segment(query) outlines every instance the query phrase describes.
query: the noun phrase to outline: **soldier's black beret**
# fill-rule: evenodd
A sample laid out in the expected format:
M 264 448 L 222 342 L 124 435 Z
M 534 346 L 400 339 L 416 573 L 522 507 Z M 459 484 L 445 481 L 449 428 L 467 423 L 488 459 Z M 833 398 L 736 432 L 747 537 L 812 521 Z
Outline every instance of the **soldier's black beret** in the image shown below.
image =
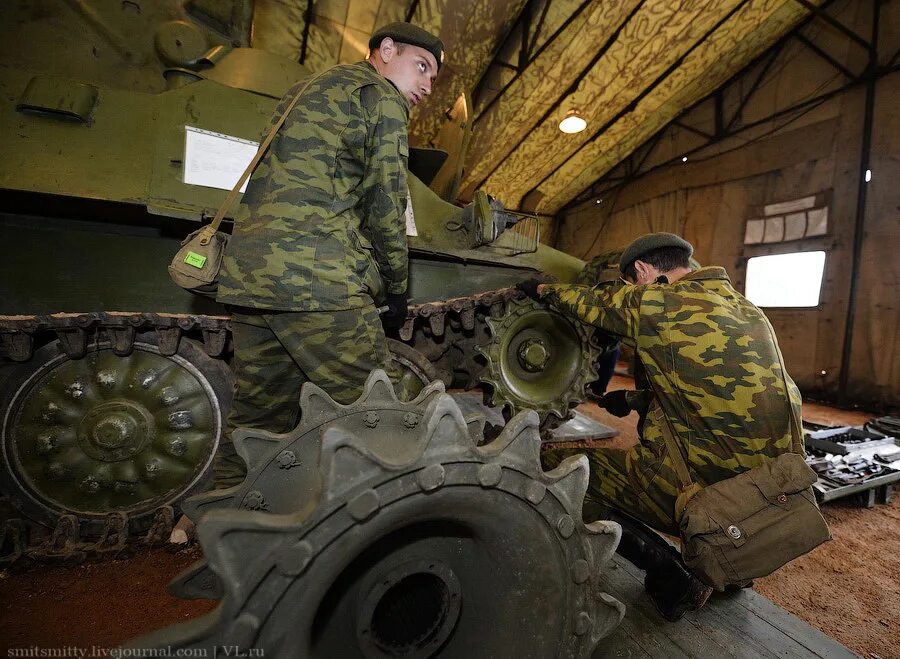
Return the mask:
M 443 61 L 444 56 L 443 43 L 438 37 L 419 27 L 405 22 L 394 22 L 380 28 L 373 33 L 368 44 L 371 51 L 378 48 L 384 38 L 390 37 L 397 42 L 418 46 L 428 51 L 434 56 L 439 69 Z
M 693 247 L 689 242 L 674 234 L 665 232 L 659 232 L 645 235 L 633 241 L 624 251 L 619 262 L 620 271 L 624 274 L 628 266 L 642 256 L 654 250 L 665 247 L 677 247 L 687 250 L 689 258 L 693 253 Z

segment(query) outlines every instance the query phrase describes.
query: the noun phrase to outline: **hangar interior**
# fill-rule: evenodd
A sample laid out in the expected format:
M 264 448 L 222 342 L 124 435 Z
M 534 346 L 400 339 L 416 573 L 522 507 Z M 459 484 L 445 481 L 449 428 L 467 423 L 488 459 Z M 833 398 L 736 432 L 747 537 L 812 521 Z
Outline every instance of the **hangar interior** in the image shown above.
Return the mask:
M 0 411 L 2 415 L 2 644 L 8 651 L 30 647 L 112 647 L 188 618 L 196 621 L 166 639 L 212 638 L 236 648 L 268 647 L 275 656 L 335 655 L 342 635 L 362 640 L 371 629 L 325 625 L 326 611 L 299 622 L 272 614 L 272 627 L 317 628 L 312 646 L 265 644 L 239 564 L 264 553 L 306 593 L 306 565 L 331 561 L 319 546 L 265 544 L 275 527 L 241 515 L 293 514 L 292 534 L 314 517 L 315 502 L 345 497 L 364 469 L 316 455 L 271 453 L 273 438 L 248 434 L 238 451 L 260 483 L 311 459 L 331 469 L 284 510 L 261 484 L 227 496 L 208 492 L 182 508 L 195 523 L 208 510 L 235 507 L 185 535 L 186 545 L 169 543 L 186 497 L 198 495 L 212 468 L 232 394 L 233 343 L 226 307 L 173 287 L 165 268 L 186 235 L 214 216 L 232 184 L 189 181 L 190 137 L 221 139 L 252 157 L 279 99 L 296 81 L 366 57 L 371 32 L 392 21 L 408 21 L 441 37 L 445 55 L 431 95 L 409 112 L 410 203 L 418 233 L 410 233 L 410 316 L 389 338 L 394 359 L 417 388 L 415 402 L 399 401 L 371 380 L 361 401 L 346 408 L 305 389 L 293 443 L 317 434 L 324 446 L 361 446 L 371 430 L 374 462 L 417 483 L 422 492 L 445 491 L 438 444 L 413 460 L 386 442 L 400 427 L 442 437 L 438 419 L 453 418 L 481 469 L 471 487 L 519 469 L 559 499 L 565 517 L 582 509 L 578 489 L 563 472 L 548 481 L 535 450 L 479 452 L 486 427 L 463 417 L 465 396 L 480 391 L 505 446 L 630 447 L 638 441 L 636 412 L 620 420 L 598 407 L 587 391 L 603 348 L 586 329 L 514 294 L 514 284 L 535 274 L 569 284 L 589 262 L 652 232 L 674 232 L 692 243 L 699 264 L 723 266 L 735 288 L 761 307 L 777 334 L 785 365 L 804 397 L 805 431 L 826 438 L 835 427 L 896 436 L 900 403 L 898 315 L 900 187 L 900 2 L 893 0 L 100 0 L 12 2 L 0 19 L 1 241 L 9 247 L 0 271 Z M 834 539 L 731 598 L 721 597 L 677 623 L 664 623 L 642 592 L 643 574 L 597 538 L 587 584 L 618 599 L 623 608 L 553 585 L 571 565 L 541 544 L 544 526 L 504 529 L 457 513 L 470 536 L 484 539 L 466 552 L 547 576 L 522 579 L 521 598 L 554 592 L 537 610 L 572 639 L 542 641 L 559 656 L 899 656 L 900 504 L 890 496 L 900 463 L 875 460 L 900 442 L 878 439 L 868 469 L 841 498 L 833 488 L 819 500 Z M 439 621 L 420 639 L 352 646 L 363 656 L 475 655 L 513 656 L 515 631 L 490 587 L 466 598 L 467 581 L 489 576 L 437 565 L 420 572 L 465 603 L 441 605 Z M 346 506 L 360 528 L 393 514 L 359 495 Z M 360 609 L 374 621 L 386 595 L 358 574 Z M 634 369 L 625 350 L 608 389 L 634 389 Z M 303 423 L 316 409 L 353 437 L 343 439 Z M 474 610 L 502 631 L 491 636 L 463 630 Z M 564 434 L 572 412 L 581 423 L 610 431 L 588 437 Z M 427 611 L 428 587 L 402 605 Z M 456 412 L 444 409 L 443 387 L 455 392 Z M 128 428 L 110 438 L 104 429 L 121 417 Z M 182 598 L 165 594 L 165 583 L 177 577 Z M 258 592 L 274 592 L 271 579 L 256 574 Z M 199 168 L 226 155 L 219 143 Z M 600 534 L 576 523 L 576 540 Z M 333 594 L 329 612 L 352 606 Z M 514 551 L 498 538 L 507 530 L 518 544 Z M 410 576 L 392 567 L 384 584 Z M 159 464 L 167 481 L 148 485 Z M 159 386 L 145 375 L 172 371 Z M 806 298 L 786 297 L 802 283 Z

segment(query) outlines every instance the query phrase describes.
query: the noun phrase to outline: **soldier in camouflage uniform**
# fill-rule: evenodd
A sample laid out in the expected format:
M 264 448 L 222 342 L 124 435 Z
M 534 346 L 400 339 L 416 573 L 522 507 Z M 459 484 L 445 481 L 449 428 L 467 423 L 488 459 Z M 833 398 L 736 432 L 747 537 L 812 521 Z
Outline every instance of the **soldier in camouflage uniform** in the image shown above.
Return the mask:
M 571 316 L 614 335 L 633 348 L 644 370 L 649 387 L 648 408 L 639 429 L 640 443 L 628 451 L 596 449 L 588 452 L 592 469 L 588 498 L 617 510 L 657 530 L 677 536 L 681 511 L 675 508 L 680 488 L 662 433 L 670 428 L 697 485 L 705 486 L 746 471 L 792 449 L 790 406 L 800 418 L 801 394 L 785 371 L 774 333 L 763 313 L 733 288 L 724 269 L 718 267 L 690 268 L 691 245 L 676 235 L 662 233 L 643 236 L 624 251 L 619 268 L 631 285 L 601 284 L 594 287 L 570 285 L 523 285 L 523 289 Z M 710 591 L 678 564 L 672 565 L 669 553 L 649 534 L 625 518 L 622 554 L 648 571 L 646 588 L 661 612 L 672 620 L 703 603 Z M 556 451 L 546 454 L 546 462 L 552 466 L 568 454 L 582 451 Z
M 405 219 L 408 196 L 406 179 L 409 108 L 429 95 L 444 54 L 438 37 L 407 23 L 394 23 L 378 30 L 371 39 L 368 60 L 334 67 L 311 80 L 299 82 L 285 95 L 275 112 L 273 126 L 297 94 L 301 94 L 249 181 L 222 266 L 217 299 L 231 308 L 236 392 L 228 419 L 228 433 L 237 427 L 259 428 L 277 432 L 286 432 L 296 425 L 301 384 L 311 380 L 345 405 L 357 399 L 368 374 L 378 367 L 392 372 L 390 353 L 376 304 L 387 303 L 385 326 L 401 326 L 407 314 L 408 258 Z M 226 457 L 217 464 L 217 485 L 229 485 L 242 478 L 240 466 Z

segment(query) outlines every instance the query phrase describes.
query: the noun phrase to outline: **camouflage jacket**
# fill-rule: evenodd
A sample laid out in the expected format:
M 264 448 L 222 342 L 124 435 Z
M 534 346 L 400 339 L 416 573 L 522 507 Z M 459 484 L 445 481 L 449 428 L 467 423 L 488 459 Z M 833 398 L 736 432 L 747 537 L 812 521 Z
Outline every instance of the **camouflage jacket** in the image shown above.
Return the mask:
M 403 293 L 407 290 L 408 258 L 404 216 L 408 194 L 406 172 L 408 157 L 407 131 L 409 106 L 402 94 L 367 62 L 336 66 L 315 78 L 292 110 L 251 177 L 223 260 L 217 300 L 224 303 L 255 308 L 313 311 L 359 308 L 383 298 L 386 293 Z M 289 90 L 274 113 L 273 124 L 304 84 L 305 80 Z
M 774 332 L 764 314 L 732 287 L 724 268 L 704 267 L 675 282 L 644 285 L 603 286 L 548 285 L 542 288 L 542 297 L 563 312 L 621 338 L 624 343 L 633 347 L 644 368 L 652 391 L 651 412 L 660 407 L 675 433 L 677 441 L 684 447 L 696 481 L 706 485 L 758 466 L 767 458 L 801 448 L 792 445 L 789 408 L 793 407 L 799 422 L 801 395 L 784 368 Z M 663 440 L 657 415 L 650 413 L 643 427 L 643 442 L 662 446 Z

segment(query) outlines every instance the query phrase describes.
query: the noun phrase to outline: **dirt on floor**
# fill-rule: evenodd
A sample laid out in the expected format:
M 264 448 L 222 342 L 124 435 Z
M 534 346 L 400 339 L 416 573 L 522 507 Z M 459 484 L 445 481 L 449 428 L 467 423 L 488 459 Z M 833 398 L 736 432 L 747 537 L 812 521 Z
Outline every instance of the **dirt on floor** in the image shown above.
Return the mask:
M 73 566 L 42 566 L 22 572 L 17 568 L 0 571 L 0 651 L 9 656 L 10 649 L 47 648 L 87 648 L 87 656 L 105 656 L 103 650 L 145 633 L 204 614 L 217 604 L 208 600 L 183 601 L 169 596 L 164 587 L 171 579 L 202 556 L 198 547 L 187 549 L 161 548 L 141 551 L 131 558 Z M 822 507 L 834 539 L 754 585 L 757 591 L 862 656 L 900 659 L 900 493 L 891 503 L 868 509 L 840 500 Z M 619 420 L 589 403 L 581 406 L 580 410 L 621 432 L 603 445 L 623 448 L 636 441 L 635 414 Z M 845 412 L 814 404 L 804 406 L 804 418 L 825 425 L 857 425 L 872 416 L 864 413 Z M 609 389 L 632 387 L 631 380 L 616 376 Z
M 87 656 L 103 656 L 102 650 L 117 646 L 127 640 L 167 625 L 194 618 L 213 609 L 217 603 L 209 600 L 183 600 L 172 597 L 166 591 L 166 584 L 183 570 L 202 558 L 202 550 L 196 546 L 179 552 L 167 547 L 141 551 L 129 559 L 87 563 L 75 566 L 42 566 L 17 574 L 15 568 L 0 572 L 0 649 L 4 656 L 13 656 L 10 650 L 37 647 L 58 649 L 71 648 L 88 649 Z M 72 653 L 54 656 L 77 656 Z

